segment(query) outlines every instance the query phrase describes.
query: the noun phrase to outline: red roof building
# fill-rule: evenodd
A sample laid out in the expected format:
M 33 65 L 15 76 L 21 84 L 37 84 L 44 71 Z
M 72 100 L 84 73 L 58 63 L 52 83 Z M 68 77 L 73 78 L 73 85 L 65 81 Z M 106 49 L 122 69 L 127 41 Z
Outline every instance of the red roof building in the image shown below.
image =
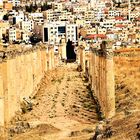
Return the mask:
M 89 39 L 93 39 L 97 38 L 106 39 L 108 37 L 106 35 L 102 34 L 91 34 L 93 35 L 88 35 L 84 38 Z
M 124 17 L 119 16 L 114 18 L 116 19 L 114 20 L 122 20 L 120 21 L 124 20 Z
M 117 24 L 115 27 L 122 28 L 127 26 L 122 24 Z

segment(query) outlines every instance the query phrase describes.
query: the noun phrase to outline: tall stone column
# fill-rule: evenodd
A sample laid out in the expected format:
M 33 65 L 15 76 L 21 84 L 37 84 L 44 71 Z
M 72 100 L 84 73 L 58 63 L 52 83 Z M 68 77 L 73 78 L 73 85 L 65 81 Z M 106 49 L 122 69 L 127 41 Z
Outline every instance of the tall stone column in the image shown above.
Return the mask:
M 41 61 L 42 71 L 43 75 L 46 70 L 46 61 L 45 50 L 43 49 L 39 50 L 41 51 Z
M 95 68 L 96 62 L 96 57 L 95 50 L 96 49 L 92 48 L 92 62 L 93 60 L 92 65 L 92 88 L 94 91 L 95 93 L 95 85 L 96 87 L 95 82 L 95 77 L 96 79 L 95 74 L 95 70 L 96 66 Z
M 98 98 L 100 98 L 99 87 L 99 81 L 100 83 L 99 78 L 100 75 L 99 70 L 99 53 L 98 55 L 96 51 L 96 58 L 95 62 L 96 60 L 95 70 L 95 74 L 96 84 L 96 88 L 95 92 Z M 100 100 L 99 99 L 99 101 L 100 101 Z
M 66 40 L 64 36 L 63 36 L 61 40 L 61 47 L 62 55 L 62 59 L 63 59 L 67 60 L 66 47 Z
M 51 56 L 52 62 L 51 60 L 52 64 L 52 68 L 54 68 L 55 67 L 55 63 L 54 59 L 55 61 L 54 50 L 54 46 L 51 46 Z
M 47 70 L 47 49 L 44 45 L 44 49 L 43 47 L 41 51 L 42 61 L 42 63 L 43 67 L 42 65 L 43 69 L 43 72 L 46 72 Z
M 49 70 L 50 70 L 55 67 L 54 60 L 54 46 L 49 46 L 48 50 L 48 54 L 49 64 Z
M 81 45 L 79 49 L 80 49 L 80 64 L 82 68 L 82 69 L 85 73 L 85 47 Z
M 48 49 L 48 54 L 49 66 L 49 70 L 53 69 L 52 68 L 52 55 L 51 57 L 52 54 L 50 45 Z
M 92 78 L 93 74 L 92 76 L 93 70 L 93 55 L 92 50 L 90 50 L 89 55 L 89 81 L 91 84 L 92 86 Z
M 47 53 L 46 48 L 44 51 L 43 49 L 44 55 L 44 66 L 45 64 L 44 69 L 45 73 L 48 69 L 47 60 Z
M 8 94 L 9 90 L 8 92 L 9 87 L 9 83 L 8 76 L 9 78 L 8 69 L 10 69 L 8 66 L 8 60 L 4 60 L 3 65 L 2 63 L 2 67 L 3 75 L 2 73 L 3 77 L 3 86 L 4 100 L 4 134 L 5 140 L 9 139 L 8 138 L 8 132 L 7 129 L 8 131 L 10 117 L 9 116 L 9 95 Z
M 3 64 L 1 59 L 0 62 L 0 126 L 4 126 L 4 99 L 3 86 Z
M 114 73 L 114 69 L 113 54 L 112 47 L 110 42 L 108 42 L 105 49 L 106 66 L 105 68 L 106 70 L 106 82 L 105 80 L 106 86 L 106 111 L 105 116 L 108 118 L 110 118 L 114 116 L 115 114 L 115 88 Z

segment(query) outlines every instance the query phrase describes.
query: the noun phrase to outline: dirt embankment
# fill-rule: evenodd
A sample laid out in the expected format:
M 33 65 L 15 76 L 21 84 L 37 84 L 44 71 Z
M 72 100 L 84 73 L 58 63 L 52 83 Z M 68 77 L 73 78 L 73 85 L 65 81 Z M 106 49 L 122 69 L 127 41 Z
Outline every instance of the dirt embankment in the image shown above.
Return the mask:
M 120 139 L 129 140 L 129 139 L 134 140 L 139 140 L 140 138 L 140 92 L 140 56 L 137 55 L 135 58 L 134 56 L 128 57 L 130 56 L 124 57 L 116 57 L 114 58 L 115 66 L 115 79 L 116 85 L 115 83 L 116 101 L 116 115 L 112 120 L 110 124 L 111 124 L 113 132 L 113 137 L 110 139 L 114 139 L 116 140 Z

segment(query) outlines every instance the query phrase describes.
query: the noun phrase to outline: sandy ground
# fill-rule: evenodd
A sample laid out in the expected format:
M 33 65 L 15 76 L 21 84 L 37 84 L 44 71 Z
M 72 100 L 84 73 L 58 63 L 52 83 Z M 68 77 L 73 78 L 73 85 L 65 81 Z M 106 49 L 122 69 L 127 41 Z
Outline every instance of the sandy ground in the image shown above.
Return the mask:
M 96 106 L 93 100 L 88 93 L 87 85 L 82 78 L 80 73 L 76 70 L 77 66 L 76 64 L 65 64 L 61 67 L 59 67 L 52 71 L 46 73 L 45 77 L 41 83 L 41 87 L 37 93 L 32 101 L 34 105 L 33 110 L 29 112 L 22 115 L 23 119 L 28 121 L 30 125 L 33 129 L 29 129 L 26 133 L 15 135 L 11 140 L 27 140 L 25 139 L 32 140 L 68 140 L 66 139 L 84 140 L 88 139 L 93 135 L 96 123 L 98 119 L 96 112 Z M 40 124 L 42 126 L 39 131 Z
M 94 134 L 95 128 L 98 122 L 98 116 L 96 112 L 96 105 L 93 99 L 90 95 L 87 85 L 81 73 L 76 71 L 77 65 L 75 64 L 66 64 L 46 73 L 44 78 L 41 83 L 41 87 L 35 96 L 32 100 L 33 104 L 33 110 L 21 115 L 17 115 L 18 120 L 25 120 L 30 124 L 30 128 L 25 131 L 24 133 L 16 134 L 10 140 L 70 140 L 88 140 Z M 120 58 L 115 60 L 115 82 L 116 104 L 116 115 L 112 119 L 108 120 L 108 124 L 106 125 L 103 133 L 104 135 L 102 139 L 111 140 L 119 140 L 117 139 L 126 140 L 140 140 L 140 66 L 140 58 L 127 59 L 129 58 Z M 109 139 L 106 130 L 109 126 L 112 134 Z

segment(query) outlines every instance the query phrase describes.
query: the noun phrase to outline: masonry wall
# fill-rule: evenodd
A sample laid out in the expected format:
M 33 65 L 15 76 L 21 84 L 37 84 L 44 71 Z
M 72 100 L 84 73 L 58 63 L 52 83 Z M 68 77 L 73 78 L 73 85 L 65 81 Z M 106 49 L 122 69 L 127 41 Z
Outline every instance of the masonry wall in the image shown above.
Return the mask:
M 37 91 L 38 87 L 38 85 L 48 68 L 47 63 L 47 58 L 46 47 L 44 46 L 42 47 L 38 46 L 38 47 L 22 50 L 24 49 L 18 50 L 9 50 L 1 51 L 0 54 L 1 54 L 0 61 L 0 126 L 7 125 L 8 125 L 9 120 L 14 116 L 16 111 L 20 109 L 20 104 L 23 100 L 23 97 L 27 97 L 31 96 Z M 2 56 L 6 55 L 5 56 L 5 57 Z
M 110 45 L 108 43 L 106 47 L 105 45 L 105 48 L 96 49 L 92 48 L 90 50 L 89 55 L 90 56 L 86 55 L 88 57 L 83 56 L 84 52 L 83 54 L 84 49 L 81 46 L 80 49 L 82 49 L 78 52 L 80 52 L 80 63 L 83 70 L 86 69 L 87 76 L 89 77 L 89 81 L 91 85 L 93 92 L 94 95 L 97 99 L 101 107 L 101 109 L 105 117 L 106 118 L 110 118 L 114 116 L 115 114 L 115 91 L 114 72 L 114 64 L 112 52 L 111 51 L 108 55 L 106 52 L 111 50 L 110 48 L 106 48 Z M 85 65 L 85 61 L 87 61 L 87 65 Z M 85 68 L 86 67 L 88 68 Z
M 91 55 L 90 64 L 91 70 L 90 70 L 91 84 L 93 86 L 91 86 L 94 92 L 94 94 L 97 98 L 101 107 L 101 109 L 103 113 L 106 118 L 110 118 L 110 117 L 114 116 L 115 112 L 115 89 L 114 74 L 114 70 L 113 59 L 112 57 L 108 58 L 109 57 L 105 55 L 107 54 L 103 54 L 102 50 L 95 50 L 89 55 Z
M 79 53 L 80 53 L 79 57 L 81 66 L 83 70 L 87 69 L 86 72 L 89 79 L 89 82 L 93 91 L 94 96 L 98 101 L 105 118 L 110 118 L 115 115 L 116 109 L 121 108 L 122 101 L 125 104 L 129 104 L 124 100 L 126 97 L 126 93 L 123 91 L 129 92 L 133 92 L 127 97 L 131 98 L 131 107 L 126 110 L 130 110 L 134 109 L 135 111 L 139 110 L 138 105 L 140 86 L 140 64 L 140 49 L 138 48 L 124 49 L 116 50 L 112 53 L 111 44 L 107 42 L 106 46 L 98 48 L 98 50 L 96 46 L 91 47 L 90 52 L 89 52 L 85 54 L 83 47 L 79 46 Z M 126 87 L 122 90 L 121 88 L 121 94 L 119 88 L 120 85 L 124 86 Z M 88 61 L 88 65 L 84 65 L 86 61 Z M 117 86 L 115 90 L 115 85 Z M 134 95 L 132 94 L 134 91 Z

